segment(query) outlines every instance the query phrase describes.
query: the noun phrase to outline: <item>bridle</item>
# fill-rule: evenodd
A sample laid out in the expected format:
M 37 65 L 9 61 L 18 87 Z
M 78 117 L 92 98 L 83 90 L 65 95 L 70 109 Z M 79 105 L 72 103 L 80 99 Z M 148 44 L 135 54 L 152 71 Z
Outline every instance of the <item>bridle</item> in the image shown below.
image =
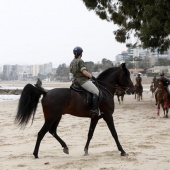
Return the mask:
M 96 85 L 101 87 L 107 91 L 110 95 L 114 96 L 115 95 L 111 93 L 105 86 L 111 87 L 112 88 L 116 90 L 117 89 L 121 90 L 125 92 L 126 95 L 127 93 L 127 92 L 130 88 L 131 87 L 120 86 L 116 84 L 112 84 L 104 82 L 105 81 L 97 80 L 96 78 Z M 100 84 L 100 83 L 104 84 L 104 86 Z

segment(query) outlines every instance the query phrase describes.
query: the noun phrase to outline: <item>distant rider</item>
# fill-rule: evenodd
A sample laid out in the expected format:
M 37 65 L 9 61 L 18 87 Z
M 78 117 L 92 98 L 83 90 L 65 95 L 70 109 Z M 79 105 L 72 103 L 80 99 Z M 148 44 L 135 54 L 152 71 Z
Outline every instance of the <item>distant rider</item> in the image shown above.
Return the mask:
M 153 83 L 155 88 L 156 87 L 157 81 L 158 81 L 156 77 L 156 74 L 153 78 Z
M 142 82 L 141 73 L 138 73 L 137 77 L 136 78 L 136 82 L 140 82 L 141 83 Z

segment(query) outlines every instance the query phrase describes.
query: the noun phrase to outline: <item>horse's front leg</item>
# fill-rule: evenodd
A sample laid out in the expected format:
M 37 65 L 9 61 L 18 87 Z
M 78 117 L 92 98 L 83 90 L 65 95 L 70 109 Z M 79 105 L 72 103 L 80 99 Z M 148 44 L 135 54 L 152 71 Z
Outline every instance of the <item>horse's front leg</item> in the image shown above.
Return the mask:
M 158 103 L 157 108 L 157 116 L 161 115 L 160 114 L 160 103 Z
M 167 107 L 166 109 L 166 113 L 165 117 L 168 118 L 168 111 L 169 111 Z
M 122 94 L 121 99 L 122 105 L 123 103 L 123 98 L 124 96 Z
M 84 155 L 86 155 L 84 156 L 88 155 L 88 152 L 89 144 L 93 136 L 94 131 L 99 119 L 100 118 L 95 117 L 91 119 L 91 121 L 88 134 L 88 138 L 84 149 L 85 153 Z
M 168 114 L 169 110 L 167 107 L 166 118 L 168 118 Z
M 121 152 L 121 156 L 126 156 L 126 153 L 123 149 L 119 141 L 117 133 L 115 128 L 112 114 L 105 114 L 104 113 L 103 118 L 106 122 L 111 133 L 117 145 L 118 150 Z

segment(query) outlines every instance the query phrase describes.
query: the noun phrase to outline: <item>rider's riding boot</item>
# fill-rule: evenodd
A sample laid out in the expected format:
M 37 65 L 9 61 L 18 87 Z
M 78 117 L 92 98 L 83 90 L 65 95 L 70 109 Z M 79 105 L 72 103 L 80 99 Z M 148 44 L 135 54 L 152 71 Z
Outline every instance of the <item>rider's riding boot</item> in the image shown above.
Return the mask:
M 92 109 L 90 110 L 92 113 L 92 117 L 100 115 L 99 114 L 98 101 L 98 96 L 95 94 L 93 94 L 92 103 Z

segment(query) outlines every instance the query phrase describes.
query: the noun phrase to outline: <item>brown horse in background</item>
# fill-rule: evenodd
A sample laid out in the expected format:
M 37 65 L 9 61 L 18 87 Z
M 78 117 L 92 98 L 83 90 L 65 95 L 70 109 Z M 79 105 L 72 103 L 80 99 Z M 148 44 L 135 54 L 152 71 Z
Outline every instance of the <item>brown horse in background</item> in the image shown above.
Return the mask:
M 139 101 L 143 99 L 142 95 L 143 91 L 143 87 L 140 80 L 138 79 L 136 80 L 135 89 L 135 100 L 136 98 L 138 102 Z
M 124 91 L 121 87 L 117 86 L 116 85 L 116 90 L 115 94 L 117 97 L 119 104 L 123 104 L 124 94 L 125 96 L 125 89 Z
M 154 95 L 156 88 L 153 83 L 152 83 L 150 87 L 150 90 L 152 94 L 152 97 L 154 97 Z
M 157 86 L 158 89 L 157 90 L 156 94 L 155 98 L 156 96 L 157 106 L 157 114 L 159 117 L 160 113 L 160 105 L 161 105 L 164 112 L 164 117 L 168 118 L 168 113 L 170 105 L 170 100 L 168 94 L 168 93 L 165 89 L 162 82 L 160 81 L 158 81 Z

